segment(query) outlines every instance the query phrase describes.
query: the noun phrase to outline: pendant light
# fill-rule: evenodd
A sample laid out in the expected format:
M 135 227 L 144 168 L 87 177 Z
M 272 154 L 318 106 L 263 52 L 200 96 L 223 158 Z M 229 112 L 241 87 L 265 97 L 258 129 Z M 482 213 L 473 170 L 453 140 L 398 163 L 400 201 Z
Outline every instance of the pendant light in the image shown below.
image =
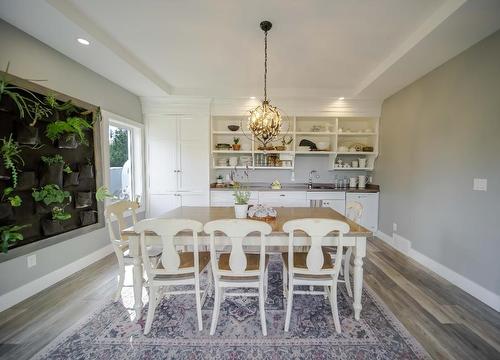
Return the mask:
M 265 32 L 264 49 L 265 56 L 264 61 L 264 99 L 261 105 L 249 111 L 250 113 L 248 120 L 248 128 L 251 132 L 256 140 L 261 143 L 265 150 L 267 144 L 268 144 L 274 140 L 280 135 L 282 127 L 282 116 L 277 107 L 271 105 L 267 97 L 267 40 L 268 32 L 272 27 L 272 23 L 268 21 L 261 21 L 260 28 Z

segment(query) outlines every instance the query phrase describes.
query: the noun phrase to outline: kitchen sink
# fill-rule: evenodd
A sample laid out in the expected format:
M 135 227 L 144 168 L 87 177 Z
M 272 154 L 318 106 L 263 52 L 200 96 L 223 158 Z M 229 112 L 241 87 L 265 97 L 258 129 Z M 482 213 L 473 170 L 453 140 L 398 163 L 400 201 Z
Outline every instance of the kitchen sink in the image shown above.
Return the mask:
M 318 189 L 328 189 L 332 190 L 337 189 L 333 186 L 329 185 L 313 185 L 311 189 L 311 190 Z

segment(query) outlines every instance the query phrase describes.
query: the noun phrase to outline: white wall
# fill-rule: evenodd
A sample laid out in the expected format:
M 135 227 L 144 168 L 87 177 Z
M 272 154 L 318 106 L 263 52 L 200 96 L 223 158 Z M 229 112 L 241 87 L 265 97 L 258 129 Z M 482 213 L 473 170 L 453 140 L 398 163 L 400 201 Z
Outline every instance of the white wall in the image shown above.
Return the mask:
M 500 112 L 500 32 L 496 32 L 383 102 L 380 126 L 380 153 L 375 170 L 375 181 L 381 185 L 379 226 L 382 232 L 392 236 L 393 223 L 397 223 L 397 235 L 410 241 L 414 251 L 449 269 L 475 295 L 485 300 L 491 298 L 490 305 L 500 307 L 500 233 L 499 229 L 500 209 L 500 162 L 499 158 Z M 488 178 L 488 192 L 472 191 L 473 178 Z
M 142 122 L 142 112 L 138 97 L 52 49 L 21 31 L 0 20 L 0 65 L 4 68 L 10 60 L 10 73 L 28 79 L 47 79 L 43 85 L 57 91 L 99 106 L 103 109 L 116 113 L 138 122 Z M 0 263 L 0 310 L 7 297 L 12 300 L 12 296 L 1 296 L 20 288 L 24 285 L 37 280 L 92 254 L 101 254 L 98 252 L 110 243 L 105 229 L 100 229 L 37 251 L 37 266 L 27 269 L 26 256 L 22 256 Z

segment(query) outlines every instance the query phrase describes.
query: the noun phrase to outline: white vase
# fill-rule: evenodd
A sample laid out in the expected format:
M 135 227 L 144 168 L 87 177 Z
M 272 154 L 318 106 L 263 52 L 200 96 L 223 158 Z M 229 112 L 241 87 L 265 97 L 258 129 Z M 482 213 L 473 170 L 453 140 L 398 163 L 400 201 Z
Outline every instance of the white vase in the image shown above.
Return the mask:
M 240 219 L 245 219 L 247 216 L 248 204 L 236 204 L 234 205 L 235 213 L 235 218 Z

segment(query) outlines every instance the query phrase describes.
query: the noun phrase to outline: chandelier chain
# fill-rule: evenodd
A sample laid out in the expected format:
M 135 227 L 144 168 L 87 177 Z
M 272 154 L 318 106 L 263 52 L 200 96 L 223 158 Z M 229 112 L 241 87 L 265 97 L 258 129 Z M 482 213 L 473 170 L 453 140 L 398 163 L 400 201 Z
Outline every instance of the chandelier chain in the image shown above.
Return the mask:
M 265 31 L 265 61 L 264 66 L 265 64 L 264 79 L 264 100 L 267 101 L 267 37 L 268 33 L 269 32 Z

